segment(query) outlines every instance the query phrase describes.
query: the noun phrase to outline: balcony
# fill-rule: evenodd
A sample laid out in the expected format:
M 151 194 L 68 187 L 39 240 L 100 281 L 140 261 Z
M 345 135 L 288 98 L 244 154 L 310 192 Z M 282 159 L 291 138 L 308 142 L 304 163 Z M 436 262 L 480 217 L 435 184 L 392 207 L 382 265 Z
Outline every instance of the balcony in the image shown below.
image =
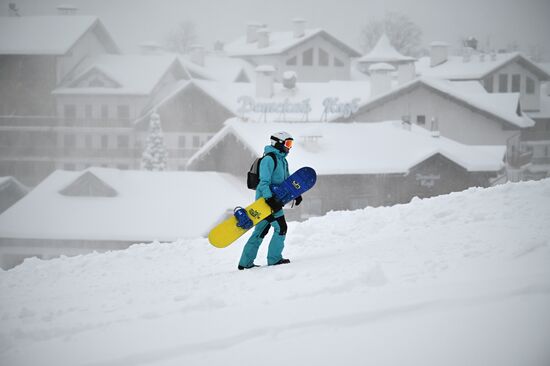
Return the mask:
M 103 158 L 126 159 L 131 159 L 140 158 L 143 150 L 130 148 L 126 149 L 99 149 L 67 148 L 45 147 L 25 147 L 21 146 L 11 147 L 0 146 L 0 155 L 4 160 L 9 159 L 31 159 L 35 158 L 37 160 L 49 159 L 72 158 L 84 159 Z
M 536 141 L 550 141 L 550 131 L 542 130 L 536 131 L 538 130 L 525 130 L 521 132 L 521 139 L 523 142 Z
M 128 119 L 97 119 L 83 118 L 79 119 L 69 118 L 64 118 L 52 116 L 0 116 L 0 126 L 21 127 L 88 127 L 86 128 L 95 127 L 102 128 L 115 127 L 122 128 L 120 127 L 132 128 L 132 122 Z

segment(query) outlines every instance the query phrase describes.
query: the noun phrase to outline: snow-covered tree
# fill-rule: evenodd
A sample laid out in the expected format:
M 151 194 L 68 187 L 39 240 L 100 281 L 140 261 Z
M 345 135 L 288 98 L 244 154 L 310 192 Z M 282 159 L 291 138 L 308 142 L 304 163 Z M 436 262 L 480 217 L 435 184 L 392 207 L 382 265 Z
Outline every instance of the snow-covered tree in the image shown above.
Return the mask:
M 146 147 L 142 155 L 142 169 L 153 171 L 162 171 L 166 169 L 167 165 L 167 159 L 168 155 L 164 140 L 160 122 L 160 116 L 154 111 L 151 115 L 149 129 L 149 134 L 146 143 Z
M 383 20 L 371 19 L 361 30 L 360 38 L 361 46 L 367 54 L 375 45 L 383 32 L 387 35 L 392 45 L 401 53 L 408 56 L 418 56 L 422 34 L 421 28 L 405 15 L 395 12 L 388 12 Z
M 178 27 L 172 30 L 168 35 L 165 42 L 167 50 L 183 54 L 190 52 L 191 46 L 197 42 L 196 26 L 194 22 L 187 20 L 179 23 Z

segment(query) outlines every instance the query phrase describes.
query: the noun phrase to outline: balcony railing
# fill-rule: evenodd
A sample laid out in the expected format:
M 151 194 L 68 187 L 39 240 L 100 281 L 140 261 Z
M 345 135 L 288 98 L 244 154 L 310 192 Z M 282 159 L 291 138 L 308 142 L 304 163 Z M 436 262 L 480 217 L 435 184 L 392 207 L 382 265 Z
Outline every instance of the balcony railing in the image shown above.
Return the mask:
M 103 119 L 81 118 L 65 118 L 50 116 L 0 116 L 0 126 L 27 127 L 127 127 L 129 128 L 133 126 L 129 119 Z
M 525 142 L 530 141 L 543 141 L 547 140 L 550 141 L 550 131 L 542 131 L 530 130 L 526 130 L 521 132 L 521 140 Z
M 141 157 L 142 153 L 142 150 L 132 148 L 124 149 L 94 149 L 72 148 L 40 147 L 10 147 L 0 146 L 0 155 L 3 158 L 11 158 L 15 159 L 20 158 L 54 159 L 63 158 L 80 158 L 84 159 L 91 158 L 126 158 L 131 159 Z

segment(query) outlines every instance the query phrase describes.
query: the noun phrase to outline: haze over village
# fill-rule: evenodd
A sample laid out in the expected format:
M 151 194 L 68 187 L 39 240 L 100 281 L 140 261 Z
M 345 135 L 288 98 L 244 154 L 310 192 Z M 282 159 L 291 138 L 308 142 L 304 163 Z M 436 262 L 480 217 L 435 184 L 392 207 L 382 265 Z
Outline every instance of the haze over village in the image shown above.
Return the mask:
M 381 1 L 245 0 L 221 1 L 72 1 L 0 0 L 0 294 L 0 365 L 120 365 L 243 364 L 242 360 L 264 359 L 263 364 L 363 364 L 367 359 L 378 365 L 548 365 L 550 262 L 550 50 L 550 0 Z M 291 136 L 287 161 L 290 173 L 307 166 L 316 170 L 316 185 L 284 208 L 289 232 L 284 251 L 293 259 L 285 268 L 265 268 L 266 242 L 261 249 L 255 267 L 236 267 L 248 233 L 223 250 L 207 239 L 212 228 L 255 200 L 255 192 L 247 188 L 247 172 L 281 130 Z M 276 348 L 286 354 L 263 359 Z

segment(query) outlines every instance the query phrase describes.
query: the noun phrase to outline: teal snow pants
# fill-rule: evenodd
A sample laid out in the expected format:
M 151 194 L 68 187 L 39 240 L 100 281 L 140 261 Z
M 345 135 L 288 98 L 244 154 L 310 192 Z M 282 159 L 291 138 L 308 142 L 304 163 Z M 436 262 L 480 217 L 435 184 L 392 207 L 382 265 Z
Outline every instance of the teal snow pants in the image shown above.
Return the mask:
M 287 230 L 287 225 L 284 215 L 277 217 L 271 215 L 256 225 L 252 235 L 244 246 L 239 265 L 244 267 L 248 267 L 252 266 L 257 255 L 260 246 L 264 238 L 268 233 L 271 226 L 274 228 L 274 233 L 269 244 L 267 259 L 268 265 L 273 265 L 283 258 L 282 253 Z

